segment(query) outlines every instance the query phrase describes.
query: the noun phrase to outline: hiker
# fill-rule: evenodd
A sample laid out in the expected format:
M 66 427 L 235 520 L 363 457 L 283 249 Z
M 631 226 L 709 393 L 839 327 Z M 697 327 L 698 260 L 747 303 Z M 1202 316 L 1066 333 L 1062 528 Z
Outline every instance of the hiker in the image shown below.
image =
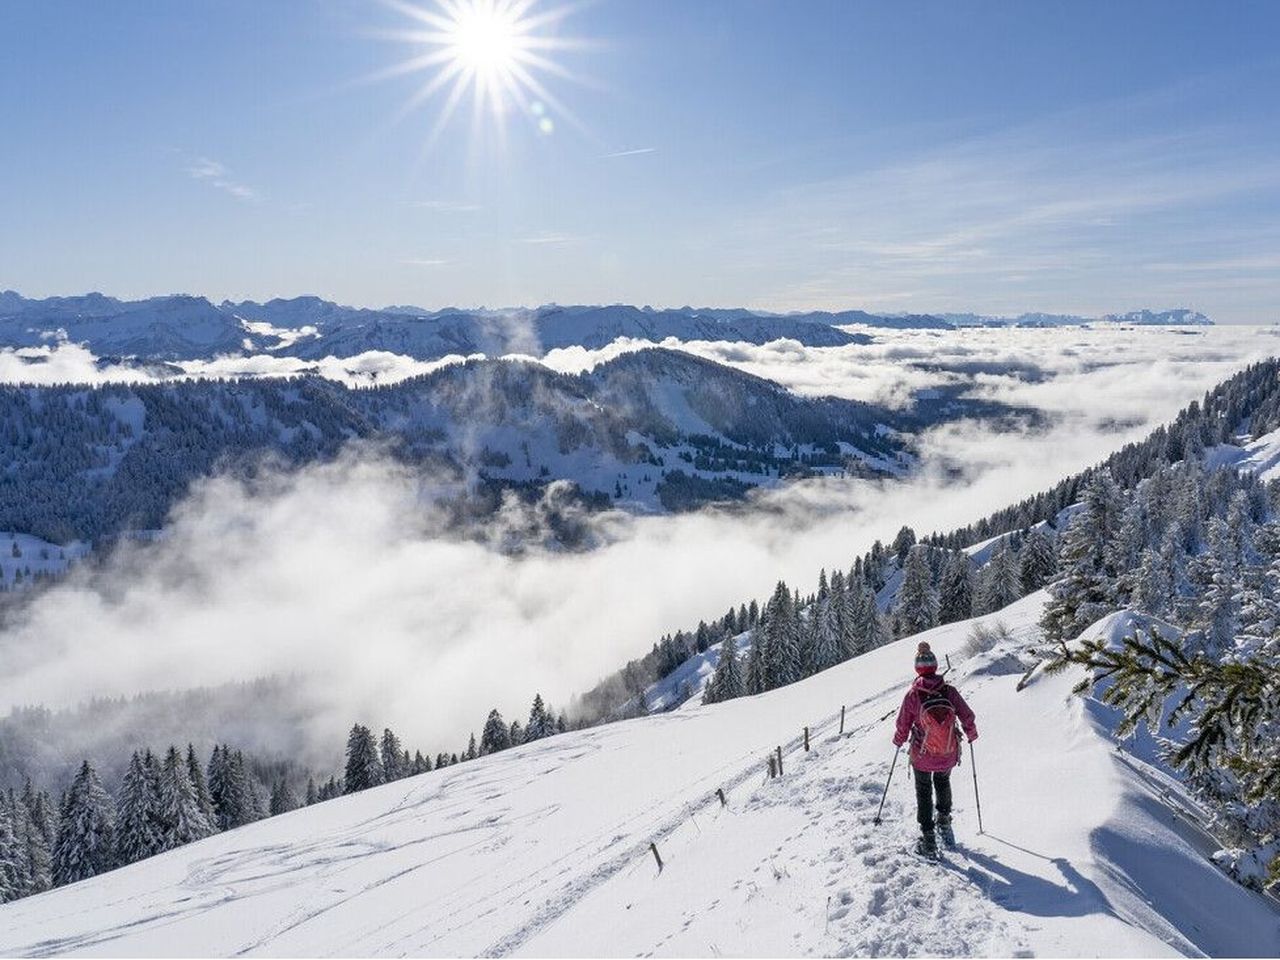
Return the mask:
M 915 778 L 918 820 L 922 833 L 916 851 L 927 856 L 937 856 L 936 828 L 946 846 L 953 847 L 955 841 L 951 818 L 952 802 L 950 772 L 960 762 L 960 731 L 957 726 L 957 719 L 970 743 L 978 737 L 974 714 L 956 689 L 948 684 L 937 671 L 938 662 L 928 643 L 922 641 L 918 645 L 915 661 L 916 679 L 905 696 L 897 717 L 893 743 L 898 748 L 910 738 L 909 755 Z M 936 790 L 937 819 L 935 824 L 934 794 Z

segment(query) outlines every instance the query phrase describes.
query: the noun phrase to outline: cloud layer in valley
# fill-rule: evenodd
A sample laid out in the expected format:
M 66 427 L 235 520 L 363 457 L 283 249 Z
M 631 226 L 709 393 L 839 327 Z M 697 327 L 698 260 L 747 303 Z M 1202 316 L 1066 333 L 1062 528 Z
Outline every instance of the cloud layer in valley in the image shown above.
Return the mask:
M 960 526 L 1051 483 L 1137 437 L 1276 342 L 1268 333 L 1237 329 L 1188 336 L 1167 331 L 877 331 L 878 342 L 861 348 L 804 348 L 794 344 L 687 344 L 684 348 L 777 380 L 792 389 L 894 403 L 918 388 L 969 380 L 990 397 L 1054 412 L 1051 428 L 1037 433 L 998 433 L 968 423 L 941 428 L 923 437 L 923 469 L 908 483 L 806 482 L 764 494 L 748 509 L 639 519 L 608 514 L 599 547 L 583 554 L 530 549 L 518 557 L 494 548 L 503 524 L 525 526 L 537 520 L 513 505 L 486 543 L 442 538 L 431 502 L 436 490 L 368 448 L 353 449 L 338 462 L 269 478 L 251 489 L 224 477 L 206 481 L 178 508 L 162 543 L 123 553 L 93 578 L 78 577 L 42 596 L 0 645 L 5 703 L 70 704 L 88 696 L 216 683 L 305 669 L 331 705 L 317 737 L 331 751 L 352 719 L 394 724 L 424 749 L 455 748 L 495 704 L 511 719 L 522 715 L 536 690 L 558 705 L 647 648 L 661 635 L 768 592 L 779 577 L 809 589 L 819 567 L 846 566 L 876 538 L 887 539 L 905 522 L 922 532 Z M 602 351 L 556 350 L 543 361 L 563 370 L 582 370 L 636 344 L 618 343 Z M 59 380 L 89 358 L 65 345 L 47 348 Z M 965 467 L 962 482 L 943 466 Z

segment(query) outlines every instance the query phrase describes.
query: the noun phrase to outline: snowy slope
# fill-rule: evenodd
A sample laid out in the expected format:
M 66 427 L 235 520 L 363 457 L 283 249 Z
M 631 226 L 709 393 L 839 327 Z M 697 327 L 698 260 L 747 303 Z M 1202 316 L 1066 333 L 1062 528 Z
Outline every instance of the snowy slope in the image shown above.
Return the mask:
M 1225 444 L 1219 445 L 1206 450 L 1205 457 L 1206 466 L 1211 469 L 1231 465 L 1238 469 L 1256 472 L 1264 482 L 1280 477 L 1280 429 L 1261 436 L 1240 446 Z
M 0 908 L 0 954 L 191 955 L 798 955 L 1278 955 L 1280 923 L 1268 901 L 1231 883 L 1204 858 L 1193 830 L 1174 818 L 1139 761 L 1115 751 L 1094 708 L 1069 694 L 1073 677 L 1037 677 L 1018 694 L 1026 652 L 1001 648 L 960 663 L 969 622 L 930 631 L 933 647 L 957 662 L 955 680 L 979 715 L 978 755 L 986 835 L 977 835 L 968 756 L 956 775 L 957 823 L 965 849 L 937 865 L 905 852 L 913 834 L 910 784 L 899 765 L 880 828 L 871 823 L 892 752 L 886 715 L 901 699 L 916 638 L 895 643 L 791 687 L 713 707 L 697 707 L 566 735 L 258 823 L 85 882 Z M 984 619 L 1005 621 L 1019 643 L 1034 642 L 1043 592 Z M 764 782 L 763 755 L 779 743 L 787 751 L 782 779 Z M 806 756 L 798 744 L 803 724 L 812 725 L 814 750 Z M 840 704 L 847 704 L 846 737 L 835 736 Z M 649 850 L 653 841 L 666 863 L 659 872 Z

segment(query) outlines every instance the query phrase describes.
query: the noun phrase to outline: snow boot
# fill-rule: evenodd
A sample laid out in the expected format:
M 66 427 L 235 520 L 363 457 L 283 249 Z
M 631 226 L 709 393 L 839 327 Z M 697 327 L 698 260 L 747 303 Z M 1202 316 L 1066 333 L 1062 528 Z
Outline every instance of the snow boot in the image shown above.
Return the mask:
M 933 831 L 922 831 L 922 834 L 916 845 L 916 853 L 927 858 L 936 859 L 939 854 L 935 835 Z
M 953 850 L 956 846 L 956 841 L 950 817 L 939 817 L 937 823 L 937 832 L 945 848 Z

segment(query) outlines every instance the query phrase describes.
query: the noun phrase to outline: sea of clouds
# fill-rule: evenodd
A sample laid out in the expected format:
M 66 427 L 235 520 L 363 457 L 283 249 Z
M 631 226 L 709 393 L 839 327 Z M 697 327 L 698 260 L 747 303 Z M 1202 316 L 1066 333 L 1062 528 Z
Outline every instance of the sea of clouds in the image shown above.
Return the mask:
M 690 343 L 678 347 L 768 378 L 798 392 L 902 405 L 917 390 L 959 382 L 992 399 L 1040 408 L 1051 415 L 1047 429 L 1003 433 L 975 424 L 951 424 L 922 436 L 920 472 L 904 482 L 808 481 L 758 495 L 746 508 L 670 516 L 604 515 L 599 547 L 580 554 L 535 547 L 514 555 L 487 542 L 445 536 L 433 511 L 431 482 L 392 463 L 373 447 L 353 448 L 337 462 L 271 477 L 250 487 L 222 476 L 207 479 L 175 511 L 162 542 L 121 552 L 103 570 L 81 573 L 44 595 L 0 637 L 0 709 L 23 703 L 67 705 L 95 696 L 218 683 L 271 674 L 306 674 L 309 692 L 325 702 L 314 735 L 333 754 L 352 720 L 395 727 L 424 750 L 457 749 L 493 705 L 521 720 L 535 691 L 560 706 L 667 633 L 769 593 L 778 578 L 811 590 L 819 568 L 846 567 L 876 539 L 888 540 L 904 522 L 922 533 L 955 528 L 1047 486 L 1145 433 L 1243 365 L 1273 353 L 1278 342 L 1267 328 L 1222 327 L 1187 333 L 1166 329 L 874 331 L 874 344 L 816 349 L 785 341 L 771 344 Z M 33 365 L 48 364 L 52 382 L 167 379 L 174 372 L 106 367 L 78 346 L 55 343 Z M 556 369 L 579 372 L 643 343 L 618 342 L 602 350 L 560 349 L 540 359 Z M 179 375 L 263 374 L 281 357 L 220 360 Z M 0 353 L 0 379 L 30 381 L 31 358 Z M 527 530 L 538 508 L 514 506 L 496 523 Z M 346 383 L 362 382 L 345 359 L 320 369 Z M 430 367 L 404 358 L 381 358 L 383 374 Z

